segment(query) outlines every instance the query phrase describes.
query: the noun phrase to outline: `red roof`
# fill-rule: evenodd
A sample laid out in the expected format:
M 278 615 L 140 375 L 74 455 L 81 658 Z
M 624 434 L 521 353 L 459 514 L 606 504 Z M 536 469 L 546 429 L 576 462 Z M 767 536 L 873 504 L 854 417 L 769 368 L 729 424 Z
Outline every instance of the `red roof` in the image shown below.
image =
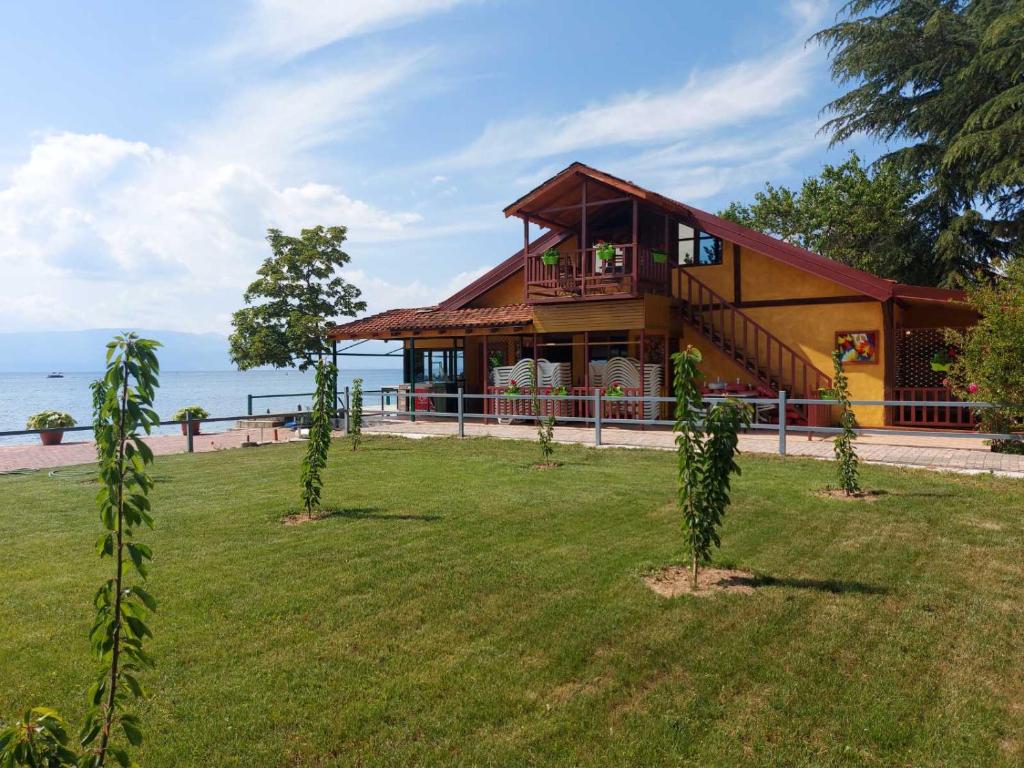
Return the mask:
M 448 309 L 437 307 L 394 309 L 366 317 L 332 328 L 327 335 L 333 339 L 355 339 L 379 336 L 391 336 L 416 331 L 440 329 L 455 330 L 529 325 L 533 319 L 533 311 L 529 305 L 518 304 L 495 307 Z
M 456 309 L 464 307 L 472 301 L 498 285 L 521 269 L 523 265 L 523 252 L 522 248 L 513 255 L 450 297 L 441 302 L 438 306 L 443 309 Z M 569 237 L 572 233 L 558 230 L 546 233 L 530 243 L 530 252 L 542 251 L 556 246 Z
M 575 162 L 504 209 L 505 215 L 531 218 L 530 203 L 560 200 L 557 186 L 574 184 L 578 175 L 585 176 L 625 194 L 678 214 L 695 222 L 698 227 L 708 233 L 759 252 L 771 258 L 839 284 L 881 301 L 893 298 L 926 298 L 933 301 L 963 301 L 964 295 L 959 291 L 899 284 L 832 260 L 781 240 L 671 199 L 627 181 L 580 163 Z

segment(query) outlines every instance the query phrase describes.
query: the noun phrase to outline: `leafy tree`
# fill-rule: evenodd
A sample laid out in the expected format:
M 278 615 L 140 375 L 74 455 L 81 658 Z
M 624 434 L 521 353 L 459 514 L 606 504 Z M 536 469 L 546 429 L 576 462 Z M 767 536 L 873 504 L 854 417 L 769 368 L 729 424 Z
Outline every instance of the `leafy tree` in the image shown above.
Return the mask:
M 736 460 L 739 428 L 750 424 L 750 407 L 735 400 L 726 400 L 705 408 L 697 382 L 700 377 L 701 352 L 693 346 L 674 354 L 675 431 L 678 457 L 678 486 L 677 503 L 683 514 L 683 525 L 688 552 L 691 560 L 691 585 L 696 590 L 700 564 L 710 561 L 711 546 L 721 546 L 718 530 L 730 501 L 731 475 L 741 473 Z
M 955 393 L 964 400 L 1001 404 L 1000 408 L 980 410 L 982 427 L 987 431 L 1004 433 L 1018 425 L 1024 417 L 1024 345 L 1020 344 L 1024 336 L 1024 261 L 1016 260 L 1006 265 L 1004 277 L 994 284 L 983 284 L 967 288 L 968 302 L 980 315 L 977 324 L 964 331 L 947 330 L 947 341 L 961 350 L 953 362 L 948 378 Z M 1022 450 L 1023 444 L 997 440 L 995 448 L 1005 450 Z
M 839 165 L 825 165 L 819 175 L 805 178 L 799 190 L 766 184 L 764 191 L 756 193 L 753 204 L 732 203 L 721 215 L 740 224 L 766 233 L 839 262 L 887 278 L 909 283 L 935 285 L 947 282 L 958 272 L 958 268 L 941 262 L 935 255 L 935 234 L 916 201 L 923 191 L 922 185 L 910 174 L 892 163 L 881 162 L 872 170 L 864 166 L 856 152 L 851 152 L 847 160 Z
M 141 525 L 154 526 L 148 494 L 154 484 L 146 469 L 154 459 L 140 432 L 148 433 L 160 421 L 152 406 L 158 378 L 157 342 L 126 333 L 107 344 L 107 366 L 104 378 L 93 383 L 94 425 L 101 489 L 96 498 L 103 531 L 96 545 L 100 558 L 113 558 L 114 572 L 95 593 L 96 617 L 88 636 L 101 669 L 89 691 L 89 707 L 80 735 L 81 753 L 71 749 L 64 721 L 55 710 L 39 707 L 28 710 L 12 727 L 0 730 L 0 766 L 32 766 L 36 768 L 57 768 L 64 766 L 99 768 L 107 764 L 109 756 L 125 767 L 131 763 L 127 749 L 119 745 L 118 730 L 132 747 L 142 744 L 140 719 L 126 709 L 130 698 L 144 695 L 137 674 L 153 662 L 143 648 L 144 638 L 153 636 L 146 622 L 150 613 L 156 610 L 156 600 L 138 583 L 146 580 L 152 552 L 148 545 L 135 540 L 135 532 Z M 138 578 L 129 579 L 132 569 Z
M 334 402 L 337 371 L 333 363 L 321 360 L 316 363 L 315 383 L 316 387 L 311 413 L 311 420 L 306 454 L 303 460 L 301 476 L 303 506 L 309 520 L 320 508 L 322 484 L 321 473 L 325 466 L 330 445 L 332 428 L 331 419 L 335 411 Z
M 336 273 L 351 259 L 341 248 L 346 238 L 346 227 L 302 229 L 300 237 L 289 236 L 276 229 L 269 229 L 267 237 L 272 253 L 257 271 L 259 276 L 247 289 L 244 295 L 245 307 L 234 313 L 232 321 L 234 330 L 230 337 L 230 352 L 233 362 L 242 370 L 267 365 L 279 368 L 297 365 L 300 370 L 306 370 L 328 351 L 327 333 L 333 325 L 333 319 L 342 316 L 352 317 L 367 308 L 359 290 Z
M 354 378 L 353 383 L 349 413 L 349 430 L 351 438 L 353 451 L 357 450 L 359 444 L 361 440 L 361 434 L 363 414 L 363 378 Z
M 969 276 L 1000 258 L 1021 253 L 1024 224 L 1024 70 L 1024 5 L 1017 0 L 852 0 L 845 5 L 838 22 L 814 36 L 831 51 L 833 79 L 851 88 L 825 108 L 835 116 L 824 127 L 836 144 L 861 133 L 896 146 L 884 158 L 906 172 L 925 188 L 919 204 L 937 233 L 936 256 L 954 272 Z
M 834 452 L 837 463 L 837 469 L 840 488 L 849 496 L 862 493 L 859 481 L 858 458 L 854 446 L 855 436 L 855 417 L 849 401 L 848 382 L 840 353 L 833 350 L 834 379 L 832 390 L 833 398 L 838 401 L 841 409 L 840 422 L 841 432 L 837 433 L 834 443 Z
M 553 446 L 553 431 L 555 419 L 553 414 L 543 415 L 543 410 L 538 394 L 539 389 L 538 384 L 536 361 L 531 368 L 532 412 L 537 420 L 538 438 L 543 465 L 549 465 L 554 451 Z

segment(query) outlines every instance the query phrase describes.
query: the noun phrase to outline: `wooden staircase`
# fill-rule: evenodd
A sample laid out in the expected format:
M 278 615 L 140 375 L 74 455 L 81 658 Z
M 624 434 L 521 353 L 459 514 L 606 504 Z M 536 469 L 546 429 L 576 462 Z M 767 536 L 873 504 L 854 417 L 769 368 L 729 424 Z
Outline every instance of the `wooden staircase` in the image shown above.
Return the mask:
M 715 291 L 685 271 L 680 270 L 684 319 L 714 346 L 728 356 L 757 382 L 757 390 L 767 397 L 776 397 L 781 389 L 793 398 L 812 398 L 817 396 L 819 389 L 831 387 L 831 378 L 814 366 L 804 357 L 771 333 Z M 787 421 L 799 424 L 807 424 L 806 406 L 788 406 Z

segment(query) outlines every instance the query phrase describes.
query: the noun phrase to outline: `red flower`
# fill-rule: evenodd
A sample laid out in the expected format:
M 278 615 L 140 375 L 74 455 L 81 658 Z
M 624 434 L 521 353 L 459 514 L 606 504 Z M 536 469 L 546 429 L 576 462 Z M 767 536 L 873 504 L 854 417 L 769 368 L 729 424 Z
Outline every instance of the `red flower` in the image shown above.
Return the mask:
M 510 386 L 517 386 L 517 381 L 515 380 L 511 380 L 510 384 L 512 385 Z
M 978 385 L 974 383 L 970 383 L 967 387 L 967 391 L 972 394 L 977 393 L 979 389 Z

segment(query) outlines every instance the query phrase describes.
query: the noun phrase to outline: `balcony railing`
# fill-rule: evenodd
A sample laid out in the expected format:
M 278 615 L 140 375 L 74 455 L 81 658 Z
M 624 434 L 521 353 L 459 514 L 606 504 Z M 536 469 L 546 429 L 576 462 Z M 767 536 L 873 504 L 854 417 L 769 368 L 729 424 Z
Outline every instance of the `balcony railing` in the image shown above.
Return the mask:
M 531 254 L 525 260 L 525 276 L 528 300 L 533 302 L 556 301 L 569 301 L 577 299 L 635 296 L 646 292 L 668 294 L 670 290 L 670 267 L 668 263 L 655 261 L 651 248 L 643 245 L 636 247 L 631 243 L 615 244 L 615 257 L 606 261 L 598 260 L 594 248 L 560 251 L 558 263 L 545 265 L 540 254 Z

